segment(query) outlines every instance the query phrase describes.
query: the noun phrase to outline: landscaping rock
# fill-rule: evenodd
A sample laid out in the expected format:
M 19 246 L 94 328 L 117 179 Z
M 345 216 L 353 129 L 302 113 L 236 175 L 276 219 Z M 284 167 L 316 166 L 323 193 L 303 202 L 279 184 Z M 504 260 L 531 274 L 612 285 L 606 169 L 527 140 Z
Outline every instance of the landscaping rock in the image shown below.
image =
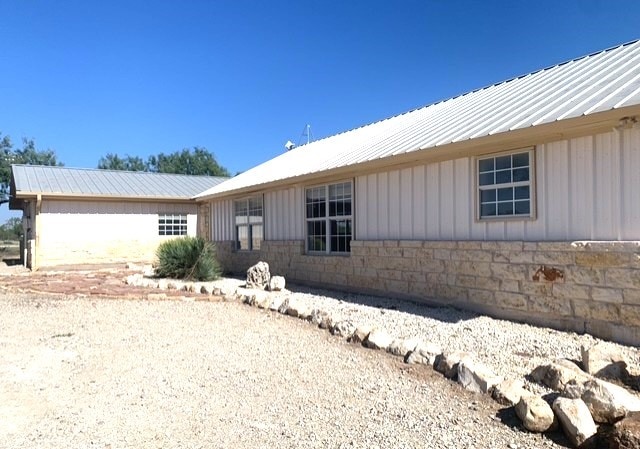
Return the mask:
M 531 394 L 526 390 L 524 388 L 524 382 L 519 379 L 507 379 L 496 385 L 492 393 L 493 399 L 500 404 L 507 406 L 515 406 L 520 400 L 523 395 Z
M 585 447 L 585 442 L 594 441 L 597 432 L 597 428 L 586 404 L 580 399 L 573 399 L 562 397 L 558 397 L 554 402 L 552 408 L 558 418 L 564 432 L 573 445 L 577 447 Z
M 167 289 L 170 290 L 174 290 L 181 291 L 183 287 L 183 282 L 175 280 L 169 280 L 167 284 Z
M 247 270 L 246 285 L 247 288 L 252 288 L 266 290 L 269 286 L 270 277 L 269 267 L 268 263 L 261 261 L 251 267 Z
M 593 378 L 583 371 L 576 365 L 572 362 L 564 359 L 559 359 L 551 363 L 539 366 L 532 371 L 531 375 L 532 379 L 557 391 L 562 391 L 569 382 L 573 380 L 579 383 L 583 383 Z
M 581 398 L 584 391 L 584 383 L 580 383 L 575 380 L 570 380 L 565 386 L 562 392 L 562 396 L 568 398 L 573 399 L 577 399 Z
M 302 319 L 307 319 L 311 314 L 311 309 L 304 301 L 300 301 L 290 297 L 288 303 L 286 314 L 294 317 L 298 317 Z
M 322 310 L 318 309 L 312 309 L 310 317 L 310 321 L 315 324 L 322 328 L 328 328 L 328 322 L 330 315 L 326 312 Z M 324 323 L 325 327 L 321 327 Z
M 273 276 L 270 278 L 269 285 L 269 290 L 272 291 L 281 291 L 285 289 L 286 282 L 284 277 L 282 276 Z
M 224 293 L 223 291 L 222 296 L 224 301 L 232 302 L 241 299 L 241 297 L 237 292 L 233 291 L 234 292 L 228 292 Z
M 142 274 L 137 273 L 128 276 L 125 278 L 125 282 L 127 285 L 136 286 L 136 285 L 142 278 Z
M 254 296 L 253 304 L 252 305 L 259 308 L 263 309 L 267 309 L 270 307 L 271 303 L 271 295 L 267 292 L 256 292 Z
M 387 353 L 388 352 L 393 355 L 402 357 L 406 362 L 406 357 L 412 352 L 414 351 L 420 342 L 420 338 L 415 337 L 407 339 L 394 339 L 387 349 Z
M 465 389 L 480 393 L 490 393 L 496 385 L 503 381 L 503 378 L 495 374 L 486 366 L 478 362 L 477 363 L 470 360 L 463 360 L 458 365 L 458 381 Z
M 268 308 L 273 311 L 278 311 L 287 298 L 286 296 L 282 295 L 271 295 L 270 298 L 270 302 Z
M 290 298 L 288 297 L 281 302 L 279 307 L 278 307 L 277 311 L 282 314 L 287 314 L 287 312 L 289 305 Z
M 364 346 L 371 349 L 382 350 L 386 350 L 392 342 L 393 338 L 385 331 L 381 329 L 375 329 L 371 331 L 363 342 Z
M 181 290 L 187 292 L 195 292 L 196 290 L 196 285 L 192 282 L 186 282 L 181 286 Z
M 355 331 L 356 327 L 352 321 L 348 320 L 343 320 L 336 323 L 331 326 L 330 331 L 334 335 L 346 338 L 350 337 Z
M 433 343 L 418 343 L 415 347 L 411 352 L 406 355 L 405 362 L 409 364 L 420 364 L 429 366 L 433 367 L 437 357 L 442 353 L 442 349 L 437 345 Z
M 215 288 L 212 283 L 205 283 L 201 285 L 200 289 L 200 293 L 204 294 L 213 295 L 214 293 Z
M 521 420 L 525 428 L 532 432 L 545 432 L 553 428 L 555 419 L 553 411 L 549 405 L 542 397 L 533 395 L 523 395 L 515 407 L 516 414 Z
M 590 374 L 597 377 L 604 378 L 622 380 L 627 378 L 629 374 L 627 368 L 627 363 L 624 357 L 619 350 L 612 349 L 604 343 L 601 342 L 589 348 L 581 346 L 582 363 L 585 371 Z
M 155 270 L 152 265 L 146 265 L 142 267 L 142 273 L 144 277 L 151 277 L 155 276 Z
M 473 357 L 471 353 L 460 351 L 456 351 L 451 353 L 444 353 L 437 356 L 434 363 L 434 368 L 441 373 L 447 378 L 452 379 L 456 379 L 458 372 L 458 364 L 462 361 L 472 361 Z
M 609 449 L 640 449 L 640 412 L 631 412 L 625 418 L 615 424 L 609 438 Z
M 358 326 L 354 332 L 348 339 L 349 342 L 359 344 L 364 342 L 373 329 L 371 325 L 361 325 L 363 326 Z
M 608 423 L 612 424 L 625 417 L 627 413 L 640 411 L 640 398 L 628 391 L 624 388 L 602 380 L 594 379 L 583 384 L 584 390 L 581 397 L 588 407 L 594 420 L 599 423 Z

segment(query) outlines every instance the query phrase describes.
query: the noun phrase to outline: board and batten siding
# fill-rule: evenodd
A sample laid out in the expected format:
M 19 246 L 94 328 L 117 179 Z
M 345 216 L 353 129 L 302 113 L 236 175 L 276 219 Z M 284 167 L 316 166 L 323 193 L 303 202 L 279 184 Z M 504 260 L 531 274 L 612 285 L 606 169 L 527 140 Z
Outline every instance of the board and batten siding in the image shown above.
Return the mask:
M 534 219 L 510 219 L 494 221 L 476 221 L 475 158 L 469 157 L 356 176 L 354 192 L 354 213 L 355 239 L 360 240 L 504 240 L 537 241 L 610 240 L 640 240 L 640 129 L 634 128 L 537 145 L 535 149 L 535 201 L 536 215 Z M 264 224 L 265 240 L 304 240 L 304 185 L 264 192 Z M 217 242 L 234 240 L 232 200 L 222 199 L 212 201 L 212 239 Z
M 214 241 L 231 241 L 235 239 L 234 224 L 234 217 L 233 200 L 224 199 L 222 200 L 215 200 L 210 203 L 211 223 L 211 239 Z
M 304 189 L 299 186 L 265 193 L 263 197 L 263 216 L 264 236 L 265 240 L 304 240 Z M 211 205 L 212 241 L 231 241 L 235 239 L 234 218 L 234 207 L 233 200 L 222 199 L 224 200 L 214 200 Z M 247 198 L 246 196 L 237 199 Z
M 187 204 L 144 202 L 120 202 L 52 200 L 43 200 L 41 212 L 38 216 L 40 234 L 37 238 L 40 253 L 39 266 L 87 263 L 111 263 L 129 261 L 152 261 L 158 244 L 171 237 L 158 236 L 158 213 L 178 213 L 187 214 L 187 235 L 196 235 L 197 219 L 197 204 Z
M 305 217 L 304 206 L 305 202 L 304 197 L 304 189 L 299 186 L 291 188 L 265 193 L 264 198 L 264 214 L 265 226 L 264 231 L 266 240 L 302 240 L 305 238 L 304 229 Z
M 536 195 L 537 217 L 532 220 L 477 221 L 475 216 L 476 200 L 475 158 L 469 157 L 356 177 L 355 212 L 356 240 L 513 240 L 536 241 L 603 240 L 640 240 L 640 130 L 635 128 L 538 145 L 535 149 Z

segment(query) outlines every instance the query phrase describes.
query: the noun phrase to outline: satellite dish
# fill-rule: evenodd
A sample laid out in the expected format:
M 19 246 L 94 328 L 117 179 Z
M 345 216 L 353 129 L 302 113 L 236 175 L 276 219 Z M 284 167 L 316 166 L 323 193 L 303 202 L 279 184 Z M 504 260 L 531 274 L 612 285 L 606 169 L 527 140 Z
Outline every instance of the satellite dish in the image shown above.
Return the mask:
M 288 152 L 289 151 L 294 148 L 295 148 L 296 145 L 292 142 L 289 139 L 284 146 Z

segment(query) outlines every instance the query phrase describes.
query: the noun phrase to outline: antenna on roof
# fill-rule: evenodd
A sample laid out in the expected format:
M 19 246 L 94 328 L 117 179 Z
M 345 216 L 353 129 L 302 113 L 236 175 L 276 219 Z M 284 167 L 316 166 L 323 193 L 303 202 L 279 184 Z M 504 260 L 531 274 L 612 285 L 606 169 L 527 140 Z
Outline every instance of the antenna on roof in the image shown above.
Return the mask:
M 311 125 L 307 124 L 303 130 L 298 144 L 299 147 L 303 141 L 303 139 L 306 135 L 306 144 L 309 144 L 313 139 L 312 133 L 311 130 Z

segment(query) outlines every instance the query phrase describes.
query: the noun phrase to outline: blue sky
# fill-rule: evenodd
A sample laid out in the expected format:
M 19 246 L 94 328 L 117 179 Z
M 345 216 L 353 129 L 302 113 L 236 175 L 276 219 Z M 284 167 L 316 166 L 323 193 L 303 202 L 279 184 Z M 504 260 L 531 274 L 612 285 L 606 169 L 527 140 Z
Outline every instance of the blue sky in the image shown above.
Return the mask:
M 640 2 L 611 3 L 603 0 L 475 1 L 434 0 L 264 1 L 229 0 L 213 1 L 88 1 L 0 0 L 3 14 L 0 23 L 0 132 L 18 143 L 22 137 L 34 138 L 39 149 L 52 148 L 67 167 L 95 167 L 100 157 L 108 152 L 141 156 L 176 151 L 186 147 L 203 146 L 215 154 L 219 162 L 235 174 L 282 153 L 287 139 L 297 143 L 307 122 L 317 139 L 576 57 L 639 38 Z M 0 208 L 0 221 L 7 217 L 6 205 Z

